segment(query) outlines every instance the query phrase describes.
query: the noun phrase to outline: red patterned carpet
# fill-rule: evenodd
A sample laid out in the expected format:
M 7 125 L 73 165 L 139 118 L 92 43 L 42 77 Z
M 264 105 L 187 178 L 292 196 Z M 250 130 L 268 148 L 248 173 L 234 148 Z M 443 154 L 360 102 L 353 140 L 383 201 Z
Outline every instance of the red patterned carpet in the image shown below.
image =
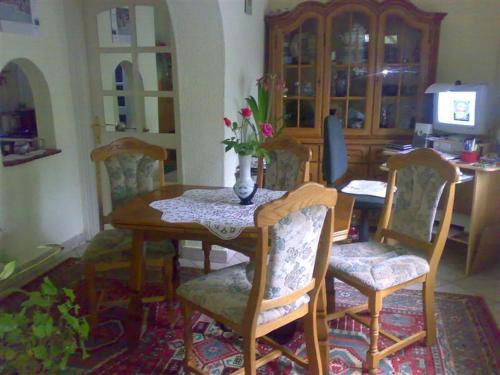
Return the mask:
M 420 342 L 382 361 L 380 374 L 455 374 L 459 375 L 478 374 L 500 374 L 500 333 L 482 298 L 455 294 L 436 293 L 438 344 L 429 349 Z M 183 345 L 182 334 L 183 322 L 177 305 L 174 318 L 170 313 L 170 324 L 166 302 L 147 304 L 144 331 L 139 348 L 132 353 L 127 351 L 123 325 L 126 314 L 126 307 L 113 307 L 102 312 L 97 338 L 88 343 L 91 356 L 86 360 L 73 359 L 70 366 L 79 373 L 108 374 L 182 374 Z M 198 314 L 193 321 L 194 331 L 194 350 L 199 366 L 212 374 L 229 374 L 242 365 L 241 340 L 236 336 L 205 316 Z M 361 374 L 365 352 L 368 346 L 368 330 L 348 317 L 330 323 L 331 357 L 331 374 Z M 405 336 L 421 328 L 423 323 L 420 291 L 404 290 L 386 299 L 381 319 L 383 327 L 400 336 Z M 81 278 L 82 264 L 72 258 L 51 271 L 49 275 L 56 284 L 73 287 L 84 302 Z M 301 374 L 303 369 L 294 366 L 283 357 L 260 369 L 259 374 Z M 339 303 L 345 306 L 364 302 L 364 297 L 348 286 L 341 283 L 337 289 Z M 297 332 L 289 345 L 291 349 L 305 356 L 301 333 Z M 123 283 L 117 281 L 108 286 L 115 296 L 127 292 Z M 13 308 L 21 301 L 11 297 L 1 305 Z M 195 276 L 199 270 L 183 270 L 183 278 L 189 278 Z M 149 284 L 147 292 L 156 293 L 157 286 Z M 259 351 L 264 354 L 269 348 L 260 344 Z M 33 281 L 26 288 L 36 287 L 38 281 Z

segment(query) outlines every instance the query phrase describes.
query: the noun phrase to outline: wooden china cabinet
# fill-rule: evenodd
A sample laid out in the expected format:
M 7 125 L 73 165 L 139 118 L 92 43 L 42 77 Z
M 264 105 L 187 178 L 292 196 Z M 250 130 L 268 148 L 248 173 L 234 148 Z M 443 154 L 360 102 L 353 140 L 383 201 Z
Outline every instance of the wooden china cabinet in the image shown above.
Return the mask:
M 267 33 L 267 71 L 276 73 L 285 80 L 287 90 L 284 95 L 275 99 L 272 110 L 286 128 L 286 132 L 311 147 L 313 154 L 311 166 L 311 180 L 323 182 L 321 166 L 323 135 L 323 120 L 333 112 L 342 122 L 347 144 L 349 167 L 345 178 L 385 178 L 378 168 L 385 158 L 381 151 L 385 144 L 397 140 L 410 139 L 415 123 L 422 120 L 424 115 L 424 90 L 435 80 L 440 24 L 446 14 L 424 12 L 406 0 L 333 0 L 328 3 L 304 2 L 290 12 L 266 17 Z

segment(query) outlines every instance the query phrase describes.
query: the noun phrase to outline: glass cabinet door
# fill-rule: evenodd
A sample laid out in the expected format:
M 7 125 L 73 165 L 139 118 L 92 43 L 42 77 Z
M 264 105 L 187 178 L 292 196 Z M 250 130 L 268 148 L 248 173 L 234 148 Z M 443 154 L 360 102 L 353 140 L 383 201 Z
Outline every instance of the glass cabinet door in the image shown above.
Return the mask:
M 287 132 L 298 135 L 319 135 L 321 131 L 321 87 L 318 73 L 321 69 L 322 63 L 321 59 L 322 43 L 322 22 L 320 18 L 315 16 L 305 16 L 298 26 L 280 33 L 280 55 L 278 60 L 280 63 L 276 70 L 285 83 L 286 89 L 282 97 L 277 99 L 278 119 L 280 116 Z
M 368 10 L 358 7 L 350 7 L 339 10 L 327 18 L 325 65 L 325 79 L 326 83 L 325 92 L 330 93 L 325 98 L 324 107 L 326 111 L 325 116 L 332 114 L 339 118 L 347 134 L 368 134 L 370 130 L 371 119 L 374 63 L 374 32 L 375 16 Z
M 422 72 L 426 71 L 423 55 L 425 29 L 419 27 L 409 23 L 403 16 L 396 14 L 386 14 L 381 17 L 381 40 L 379 40 L 379 61 L 377 67 L 377 82 L 376 93 L 377 101 L 375 111 L 376 120 L 374 124 L 374 133 L 383 133 L 406 134 L 412 133 L 416 123 L 422 115 L 423 107 L 425 77 Z

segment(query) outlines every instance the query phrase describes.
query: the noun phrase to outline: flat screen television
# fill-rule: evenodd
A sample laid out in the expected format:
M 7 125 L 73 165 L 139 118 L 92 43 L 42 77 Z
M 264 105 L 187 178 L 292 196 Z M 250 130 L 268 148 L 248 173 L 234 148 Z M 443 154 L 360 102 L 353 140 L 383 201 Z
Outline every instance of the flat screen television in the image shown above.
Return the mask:
M 434 93 L 434 103 L 433 126 L 435 131 L 453 134 L 470 134 L 477 135 L 484 134 L 487 130 L 487 86 L 483 84 L 474 85 L 468 84 L 451 86 L 449 89 Z

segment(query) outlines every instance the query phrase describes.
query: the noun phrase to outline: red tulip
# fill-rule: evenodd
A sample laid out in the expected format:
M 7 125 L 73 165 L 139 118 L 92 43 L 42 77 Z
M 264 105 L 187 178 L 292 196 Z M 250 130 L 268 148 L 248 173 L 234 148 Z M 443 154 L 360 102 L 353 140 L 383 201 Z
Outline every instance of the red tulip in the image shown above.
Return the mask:
M 241 109 L 241 113 L 243 117 L 248 118 L 252 115 L 252 112 L 250 108 L 246 107 Z
M 224 123 L 226 127 L 231 127 L 232 123 L 230 119 L 226 117 L 224 117 Z
M 266 138 L 272 137 L 273 135 L 273 128 L 272 124 L 268 123 L 262 123 L 261 126 L 262 135 Z

